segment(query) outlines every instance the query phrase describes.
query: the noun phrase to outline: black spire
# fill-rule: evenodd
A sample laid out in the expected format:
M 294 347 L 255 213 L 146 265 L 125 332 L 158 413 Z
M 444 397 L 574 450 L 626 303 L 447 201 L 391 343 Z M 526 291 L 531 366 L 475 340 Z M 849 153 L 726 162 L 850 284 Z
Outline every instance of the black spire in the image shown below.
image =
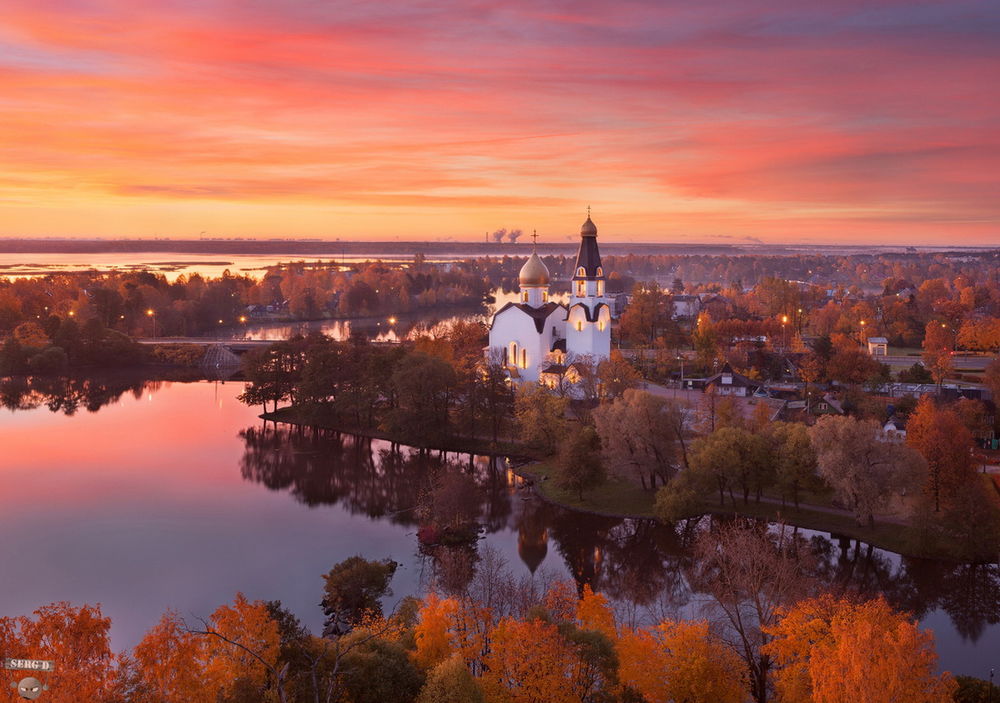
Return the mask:
M 602 265 L 597 240 L 597 229 L 590 217 L 588 207 L 588 215 L 587 219 L 581 228 L 581 240 L 574 271 L 574 280 L 585 278 L 596 278 L 604 274 L 598 274 L 598 270 Z M 584 273 L 579 272 L 582 267 Z

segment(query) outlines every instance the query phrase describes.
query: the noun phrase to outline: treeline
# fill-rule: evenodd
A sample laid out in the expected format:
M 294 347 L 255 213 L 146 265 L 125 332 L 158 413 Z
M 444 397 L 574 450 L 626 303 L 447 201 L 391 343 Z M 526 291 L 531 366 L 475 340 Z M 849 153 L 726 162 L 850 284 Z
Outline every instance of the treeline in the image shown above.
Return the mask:
M 97 703 L 306 703 L 338 701 L 344 703 L 637 703 L 723 703 L 850 700 L 861 689 L 870 703 L 910 700 L 938 703 L 981 700 L 982 683 L 938 673 L 933 635 L 881 599 L 865 600 L 847 593 L 831 594 L 818 587 L 809 543 L 785 529 L 735 521 L 700 531 L 695 541 L 696 558 L 684 570 L 685 578 L 704 588 L 707 598 L 700 620 L 653 619 L 644 623 L 618 612 L 603 595 L 548 577 L 514 578 L 496 553 L 485 554 L 470 584 L 457 591 L 430 590 L 423 599 L 403 598 L 387 614 L 383 609 L 398 564 L 352 556 L 325 574 L 322 605 L 326 618 L 323 635 L 313 634 L 277 601 L 253 603 L 241 595 L 203 619 L 168 611 L 131 651 L 113 655 L 108 639 L 112 621 L 96 607 L 53 603 L 28 616 L 0 618 L 0 647 L 12 657 L 33 656 L 55 661 L 55 671 L 46 677 L 46 699 L 59 703 L 87 700 Z
M 125 334 L 105 327 L 97 318 L 91 318 L 79 325 L 75 316 L 62 317 L 50 315 L 40 322 L 30 321 L 19 324 L 0 346 L 0 376 L 9 376 L 22 374 L 57 375 L 66 373 L 70 368 L 83 367 L 107 368 L 128 366 L 139 362 L 143 356 L 142 348 Z
M 458 321 L 436 335 L 397 345 L 379 345 L 360 340 L 339 342 L 320 334 L 294 338 L 245 355 L 244 372 L 250 384 L 240 398 L 244 403 L 277 411 L 280 403 L 290 402 L 295 414 L 287 418 L 306 423 L 334 423 L 345 429 L 377 429 L 390 435 L 394 441 L 422 446 L 452 446 L 455 438 L 476 439 L 495 443 L 508 438 L 514 413 L 515 384 L 509 381 L 509 371 L 499 356 L 483 358 L 488 333 L 483 323 Z M 587 401 L 613 397 L 639 382 L 637 372 L 617 354 L 601 362 L 580 358 L 577 365 L 583 375 L 581 386 Z M 558 389 L 565 397 L 568 386 Z
M 34 278 L 9 279 L 0 277 L 0 337 L 26 321 L 41 321 L 52 315 L 62 318 L 73 317 L 82 324 L 94 319 L 110 329 L 134 336 L 192 336 L 226 327 L 238 327 L 254 319 L 317 319 L 326 317 L 389 314 L 395 315 L 443 306 L 480 306 L 491 287 L 475 266 L 449 269 L 423 264 L 419 256 L 413 262 L 405 267 L 377 262 L 344 266 L 338 264 L 297 262 L 269 267 L 260 278 L 232 275 L 227 271 L 218 279 L 195 274 L 180 276 L 172 283 L 164 275 L 145 272 L 56 274 Z

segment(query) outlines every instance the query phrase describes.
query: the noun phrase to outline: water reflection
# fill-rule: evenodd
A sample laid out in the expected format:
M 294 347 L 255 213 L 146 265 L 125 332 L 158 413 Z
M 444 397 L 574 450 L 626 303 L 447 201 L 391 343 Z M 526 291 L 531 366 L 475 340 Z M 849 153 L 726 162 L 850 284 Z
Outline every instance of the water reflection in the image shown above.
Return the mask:
M 432 474 L 446 465 L 468 472 L 479 488 L 475 513 L 487 536 L 508 529 L 516 533 L 518 556 L 529 573 L 534 574 L 546 564 L 568 573 L 582 591 L 584 584 L 603 592 L 636 618 L 680 614 L 701 595 L 693 592 L 686 578 L 692 542 L 699 529 L 706 529 L 709 520 L 691 521 L 672 530 L 653 521 L 585 515 L 541 503 L 520 489 L 517 479 L 497 459 L 420 452 L 416 449 L 330 431 L 268 426 L 249 428 L 240 433 L 246 448 L 240 465 L 243 477 L 274 490 L 287 491 L 308 506 L 339 504 L 352 512 L 415 527 L 420 524 L 415 507 Z M 939 610 L 947 613 L 955 630 L 943 636 L 975 643 L 988 627 L 1000 623 L 1000 569 L 995 565 L 965 565 L 902 557 L 854 540 L 807 530 L 796 530 L 811 543 L 817 558 L 816 575 L 823 588 L 837 594 L 884 595 L 891 604 L 921 618 Z M 438 577 L 456 588 L 469 579 L 477 557 L 475 546 L 423 549 L 433 560 Z M 562 564 L 552 564 L 551 554 L 557 554 Z
M 81 408 L 91 413 L 95 413 L 105 406 L 116 403 L 126 395 L 138 399 L 145 393 L 155 392 L 170 384 L 172 380 L 196 380 L 202 376 L 202 372 L 185 370 L 173 375 L 170 380 L 154 380 L 134 375 L 109 375 L 94 377 L 63 377 L 17 376 L 0 378 L 0 406 L 11 411 L 22 411 L 45 407 L 52 412 L 72 416 Z

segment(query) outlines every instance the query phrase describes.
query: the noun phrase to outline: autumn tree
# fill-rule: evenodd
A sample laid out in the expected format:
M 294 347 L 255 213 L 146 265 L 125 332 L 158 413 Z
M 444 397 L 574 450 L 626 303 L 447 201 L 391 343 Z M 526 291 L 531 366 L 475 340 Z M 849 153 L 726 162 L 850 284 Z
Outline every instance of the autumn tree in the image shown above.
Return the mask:
M 493 633 L 491 650 L 486 659 L 487 669 L 483 676 L 483 686 L 489 701 L 508 701 L 512 703 L 578 703 L 589 698 L 593 691 L 593 681 L 583 654 L 588 647 L 571 629 L 563 628 L 545 619 L 532 617 L 526 620 L 507 618 L 500 621 Z
M 214 703 L 217 694 L 206 684 L 205 671 L 205 656 L 206 644 L 203 638 L 191 632 L 176 612 L 168 611 L 155 626 L 148 631 L 133 651 L 139 685 L 131 698 L 137 703 Z
M 621 682 L 639 692 L 647 703 L 743 703 L 747 694 L 743 663 L 737 654 L 710 634 L 708 622 L 702 621 L 665 621 L 652 628 L 626 631 L 618 643 Z
M 941 385 L 946 377 L 951 373 L 953 367 L 952 360 L 953 343 L 951 330 L 947 324 L 936 320 L 932 320 L 926 324 L 923 346 L 922 360 L 926 368 L 930 371 L 935 383 Z
M 971 451 L 972 441 L 971 434 L 956 413 L 949 409 L 937 407 L 932 398 L 923 396 L 907 422 L 906 444 L 922 454 L 927 466 L 924 490 L 933 500 L 935 513 L 940 511 L 942 502 L 949 500 L 961 486 L 975 480 L 974 469 Z
M 609 357 L 601 360 L 597 366 L 597 376 L 600 384 L 602 400 L 612 400 L 620 397 L 630 389 L 636 388 L 643 378 L 635 368 L 622 354 L 619 350 L 612 350 Z
M 99 607 L 85 605 L 76 608 L 65 601 L 37 608 L 31 617 L 25 616 L 0 618 L 0 649 L 5 657 L 52 660 L 56 669 L 44 679 L 51 689 L 46 692 L 44 700 L 56 703 L 77 703 L 81 701 L 100 701 L 112 690 L 115 662 L 111 651 L 109 633 L 112 619 L 103 615 Z
M 524 383 L 518 387 L 515 397 L 515 414 L 521 439 L 547 454 L 553 453 L 565 436 L 569 426 L 566 414 L 569 404 L 568 399 L 553 393 L 543 385 L 535 383 Z
M 926 467 L 919 454 L 907 446 L 881 441 L 878 436 L 880 424 L 873 420 L 858 420 L 845 416 L 828 415 L 821 418 L 808 432 L 817 456 L 818 475 L 830 485 L 839 501 L 854 513 L 859 524 L 874 525 L 874 514 L 887 507 L 891 497 L 907 487 L 918 484 Z
M 938 674 L 932 633 L 920 629 L 917 622 L 891 608 L 882 597 L 868 602 L 856 603 L 824 595 L 782 609 L 780 620 L 763 628 L 772 640 L 762 648 L 767 656 L 773 657 L 778 666 L 774 679 L 780 703 L 839 703 L 843 701 L 856 701 L 860 703 L 893 703 L 899 701 L 924 701 L 928 703 L 950 703 L 955 685 L 949 673 Z
M 686 435 L 685 414 L 680 407 L 663 398 L 638 390 L 627 390 L 623 397 L 595 409 L 593 415 L 595 426 L 601 441 L 602 454 L 606 464 L 613 473 L 639 480 L 643 487 L 655 490 L 657 481 L 665 485 L 686 463 Z
M 661 288 L 655 283 L 642 283 L 635 286 L 632 291 L 629 304 L 620 319 L 619 328 L 622 338 L 639 347 L 653 346 L 660 332 L 671 320 L 672 306 L 669 293 Z
M 278 625 L 271 617 L 266 604 L 260 601 L 249 601 L 242 593 L 238 593 L 232 605 L 221 605 L 201 627 L 191 631 L 204 637 L 204 685 L 216 696 L 223 696 L 232 691 L 242 689 L 260 696 L 270 687 L 281 689 L 283 682 L 279 680 L 277 665 L 280 641 Z
M 342 635 L 347 633 L 363 620 L 365 616 L 373 614 L 378 616 L 382 615 L 381 598 L 392 594 L 389 584 L 399 564 L 389 559 L 381 561 L 367 560 L 360 556 L 353 556 L 337 564 L 324 577 L 324 595 L 322 606 L 327 619 L 324 634 Z
M 451 632 L 459 606 L 458 602 L 450 598 L 440 598 L 432 591 L 424 600 L 419 611 L 419 619 L 414 631 L 416 648 L 413 656 L 418 665 L 425 669 L 432 669 L 446 660 L 453 652 Z
M 766 525 L 737 520 L 704 532 L 697 539 L 694 552 L 695 558 L 688 575 L 693 586 L 711 597 L 707 610 L 722 629 L 722 641 L 745 663 L 751 694 L 757 703 L 766 703 L 770 686 L 769 677 L 774 661 L 765 646 L 771 639 L 768 627 L 776 623 L 781 609 L 808 595 L 814 585 L 810 576 L 814 567 L 814 559 L 806 541 L 781 524 L 773 530 Z

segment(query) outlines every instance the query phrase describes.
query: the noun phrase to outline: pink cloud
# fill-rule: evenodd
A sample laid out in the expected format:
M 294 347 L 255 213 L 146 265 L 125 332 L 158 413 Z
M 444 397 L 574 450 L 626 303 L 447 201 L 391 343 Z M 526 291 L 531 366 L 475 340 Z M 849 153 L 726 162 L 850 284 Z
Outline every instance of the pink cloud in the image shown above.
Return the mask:
M 999 222 L 1000 94 L 989 89 L 997 76 L 999 13 L 983 1 L 915 7 L 903 2 L 834 2 L 815 7 L 779 0 L 749 4 L 733 0 L 702 7 L 690 3 L 514 2 L 371 4 L 247 3 L 89 2 L 33 3 L 15 0 L 6 11 L 0 55 L 0 130 L 5 136 L 0 201 L 15 201 L 0 236 L 45 226 L 44 205 L 108 212 L 145 203 L 225 202 L 233 213 L 270 202 L 297 202 L 307 229 L 330 204 L 358 208 L 359 227 L 372 236 L 392 236 L 397 221 L 379 218 L 379 210 L 394 206 L 434 220 L 427 229 L 471 237 L 468 224 L 507 206 L 543 221 L 586 201 L 601 203 L 632 228 L 621 236 L 654 237 L 684 231 L 783 238 L 844 230 L 856 238 L 921 236 L 954 242 L 957 227 L 973 241 L 995 244 Z M 247 215 L 229 221 L 236 235 L 246 226 Z

